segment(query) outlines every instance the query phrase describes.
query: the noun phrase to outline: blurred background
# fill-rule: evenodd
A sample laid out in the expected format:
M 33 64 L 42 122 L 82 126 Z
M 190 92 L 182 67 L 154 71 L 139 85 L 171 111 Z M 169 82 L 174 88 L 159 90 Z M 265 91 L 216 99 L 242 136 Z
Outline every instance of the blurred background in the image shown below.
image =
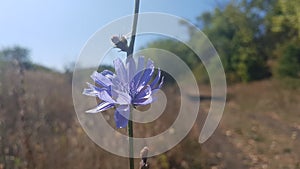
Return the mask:
M 174 53 L 187 63 L 197 78 L 202 99 L 197 122 L 186 138 L 170 151 L 149 159 L 152 168 L 171 169 L 237 169 L 246 168 L 295 169 L 300 168 L 300 26 L 300 0 L 231 0 L 199 1 L 193 0 L 186 2 L 178 0 L 152 1 L 141 1 L 140 12 L 166 12 L 186 19 L 194 24 L 208 36 L 218 52 L 226 73 L 228 88 L 226 108 L 220 125 L 212 137 L 201 146 L 198 142 L 199 133 L 210 106 L 210 84 L 205 68 L 194 53 L 186 45 L 171 39 L 149 39 L 136 41 L 136 50 L 147 47 L 164 49 Z M 1 0 L 0 6 L 0 169 L 51 169 L 56 168 L 71 169 L 81 169 L 92 168 L 103 169 L 128 168 L 128 159 L 116 156 L 103 150 L 91 141 L 81 128 L 74 111 L 72 99 L 72 73 L 77 56 L 85 43 L 94 32 L 111 21 L 133 12 L 133 1 L 88 1 L 84 2 L 74 1 L 39 1 L 35 0 L 21 1 L 7 1 Z M 163 89 L 168 98 L 167 115 L 162 116 L 162 121 L 174 121 L 174 113 L 181 98 L 177 85 L 171 78 L 167 78 Z M 164 122 L 154 128 L 148 128 L 136 124 L 135 135 L 142 136 L 156 134 L 166 127 Z M 196 32 L 190 31 L 188 42 L 201 45 Z M 112 115 L 113 111 L 103 112 L 108 115 Z M 136 165 L 140 159 L 136 159 Z

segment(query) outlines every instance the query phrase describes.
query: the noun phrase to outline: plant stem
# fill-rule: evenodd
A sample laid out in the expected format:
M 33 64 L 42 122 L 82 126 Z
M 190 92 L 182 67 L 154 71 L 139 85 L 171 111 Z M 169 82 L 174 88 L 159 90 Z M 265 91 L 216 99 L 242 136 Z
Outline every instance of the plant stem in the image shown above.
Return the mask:
M 127 57 L 132 57 L 132 55 L 134 50 L 135 36 L 136 38 L 137 23 L 138 19 L 139 9 L 140 0 L 135 0 L 134 18 L 132 28 L 131 39 L 127 53 Z
M 136 34 L 137 25 L 139 9 L 140 0 L 135 0 L 134 15 L 133 23 L 132 27 L 132 31 L 131 35 L 132 35 L 131 39 L 127 53 L 127 57 L 132 57 L 134 49 L 134 46 Z M 131 107 L 130 114 L 130 115 L 128 123 L 128 128 L 129 146 L 129 157 L 130 169 L 134 169 L 134 165 L 133 148 L 133 130 L 132 113 L 132 109 Z
M 134 165 L 133 150 L 133 127 L 132 116 L 132 112 L 130 112 L 130 118 L 128 122 L 128 128 L 129 144 L 129 157 L 130 169 L 134 169 Z
M 134 49 L 134 44 L 135 40 L 136 32 L 137 23 L 139 14 L 140 0 L 135 0 L 134 8 L 134 12 L 132 28 L 131 38 L 129 46 L 127 52 L 127 58 L 130 57 L 132 57 Z M 132 107 L 130 110 L 130 114 L 128 122 L 128 128 L 129 146 L 129 165 L 130 169 L 134 169 L 134 165 L 133 150 L 133 132 L 132 115 Z

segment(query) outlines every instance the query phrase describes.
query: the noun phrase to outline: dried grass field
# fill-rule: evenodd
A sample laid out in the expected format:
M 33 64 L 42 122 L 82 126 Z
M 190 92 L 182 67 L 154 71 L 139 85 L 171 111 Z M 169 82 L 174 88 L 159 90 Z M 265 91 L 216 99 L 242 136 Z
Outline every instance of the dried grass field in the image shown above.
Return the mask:
M 202 100 L 197 121 L 192 130 L 184 140 L 178 145 L 164 154 L 153 157 L 148 160 L 152 168 L 171 169 L 254 169 L 264 168 L 275 169 L 295 169 L 300 168 L 300 91 L 297 87 L 288 87 L 281 82 L 274 80 L 265 80 L 246 84 L 236 84 L 228 86 L 228 98 L 222 120 L 217 130 L 211 138 L 203 144 L 198 143 L 199 132 L 206 116 L 210 105 L 209 100 Z M 25 94 L 20 96 L 18 88 L 20 81 L 18 74 L 13 67 L 7 65 L 1 67 L 0 108 L 0 169 L 13 169 L 25 168 L 29 166 L 39 169 L 93 169 L 113 169 L 128 168 L 128 159 L 116 156 L 100 148 L 88 138 L 77 120 L 72 101 L 70 74 L 63 74 L 45 70 L 29 70 L 24 72 L 24 86 Z M 176 86 L 167 85 L 163 89 L 168 98 L 168 105 L 162 118 L 165 123 L 155 122 L 155 126 L 135 124 L 135 135 L 140 137 L 159 133 L 169 125 L 166 121 L 172 123 L 176 117 L 176 111 L 180 98 Z M 199 84 L 201 93 L 209 95 L 210 91 L 208 86 Z M 24 119 L 20 119 L 19 111 L 21 105 L 24 110 Z M 22 97 L 25 101 L 22 106 L 18 100 Z M 108 116 L 113 114 L 109 111 L 103 113 Z M 139 159 L 135 159 L 136 165 L 139 163 Z

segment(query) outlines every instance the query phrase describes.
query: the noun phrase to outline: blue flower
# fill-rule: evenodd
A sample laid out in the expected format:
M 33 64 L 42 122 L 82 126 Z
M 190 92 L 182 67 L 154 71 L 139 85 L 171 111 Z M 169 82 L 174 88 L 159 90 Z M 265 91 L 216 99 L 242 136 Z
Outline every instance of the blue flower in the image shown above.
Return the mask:
M 85 112 L 90 113 L 96 113 L 101 112 L 114 107 L 116 109 L 115 112 L 114 117 L 117 128 L 123 128 L 127 126 L 128 121 L 130 113 L 131 106 L 135 107 L 138 106 L 150 104 L 154 101 L 153 94 L 162 87 L 163 79 L 161 75 L 161 71 L 159 69 L 155 75 L 155 69 L 153 61 L 149 59 L 148 60 L 145 68 L 145 61 L 144 57 L 139 57 L 137 64 L 135 62 L 133 58 L 128 58 L 125 66 L 122 61 L 119 59 L 114 60 L 115 73 L 108 70 L 105 70 L 100 73 L 95 71 L 91 76 L 91 77 L 97 85 L 88 84 L 88 88 L 84 89 L 83 94 L 96 97 L 100 99 L 101 101 L 96 107 Z

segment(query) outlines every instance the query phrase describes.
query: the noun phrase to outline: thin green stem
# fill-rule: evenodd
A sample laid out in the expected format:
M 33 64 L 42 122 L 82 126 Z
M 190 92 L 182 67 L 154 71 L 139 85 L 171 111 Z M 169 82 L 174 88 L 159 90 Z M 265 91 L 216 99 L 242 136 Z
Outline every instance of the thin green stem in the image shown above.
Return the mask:
M 133 150 L 133 127 L 132 116 L 132 112 L 130 112 L 130 118 L 128 122 L 128 128 L 129 144 L 129 157 L 130 169 L 134 169 L 134 165 Z
M 135 0 L 135 3 L 134 16 L 132 28 L 131 39 L 127 53 L 127 57 L 132 57 L 133 52 L 134 50 L 134 46 L 136 34 L 137 26 L 138 19 L 139 9 L 140 0 Z
M 127 57 L 132 57 L 134 49 L 135 38 L 136 36 L 137 25 L 139 9 L 140 0 L 135 0 L 134 15 L 133 23 L 132 27 L 132 31 L 131 35 L 132 35 L 131 39 L 127 53 Z M 130 114 L 130 115 L 128 123 L 128 128 L 129 146 L 129 157 L 130 169 L 134 169 L 133 147 L 133 130 L 132 113 L 132 109 L 131 107 Z

